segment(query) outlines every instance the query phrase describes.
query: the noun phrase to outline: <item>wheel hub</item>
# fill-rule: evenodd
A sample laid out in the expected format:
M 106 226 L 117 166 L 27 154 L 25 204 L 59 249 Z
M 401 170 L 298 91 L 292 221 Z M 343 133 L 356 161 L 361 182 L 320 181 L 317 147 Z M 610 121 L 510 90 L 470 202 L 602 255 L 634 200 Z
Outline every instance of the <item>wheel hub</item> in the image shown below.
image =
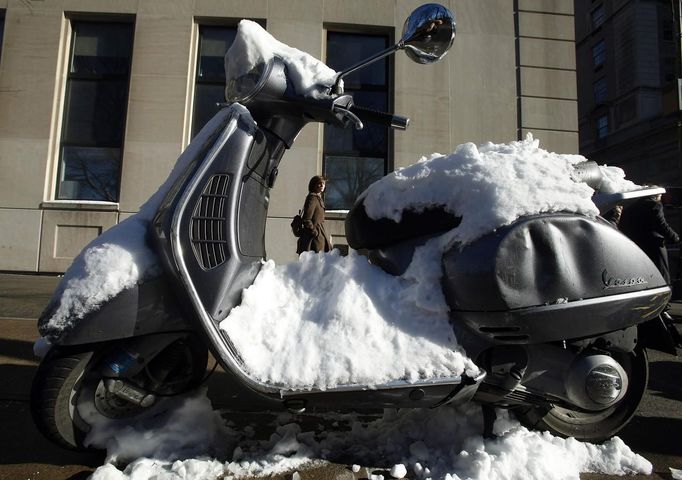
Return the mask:
M 604 405 L 610 405 L 620 397 L 623 387 L 623 380 L 618 370 L 612 366 L 604 364 L 591 370 L 586 379 L 585 384 L 585 389 L 587 394 L 594 402 Z
M 615 404 L 623 398 L 628 388 L 628 375 L 620 364 L 610 356 L 599 354 L 579 357 L 571 366 L 565 385 L 566 391 L 571 402 L 580 407 L 592 411 L 605 409 Z
M 150 406 L 155 402 L 153 396 L 148 396 L 144 398 L 151 397 L 151 403 L 149 400 L 140 402 L 131 401 L 131 399 L 127 398 L 120 394 L 120 389 L 115 388 L 115 380 L 100 380 L 95 391 L 95 406 L 101 414 L 110 418 L 124 418 L 136 415 Z

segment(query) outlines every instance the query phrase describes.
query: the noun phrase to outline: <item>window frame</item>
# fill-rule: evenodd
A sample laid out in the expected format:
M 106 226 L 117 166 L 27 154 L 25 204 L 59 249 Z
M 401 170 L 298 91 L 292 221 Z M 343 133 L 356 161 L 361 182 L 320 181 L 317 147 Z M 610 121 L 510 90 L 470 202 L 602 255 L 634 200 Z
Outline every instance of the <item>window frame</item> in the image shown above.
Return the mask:
M 63 65 L 59 68 L 63 73 L 60 95 L 61 100 L 54 140 L 54 157 L 55 164 L 50 198 L 50 202 L 65 203 L 92 203 L 114 205 L 118 205 L 120 199 L 126 128 L 129 102 L 135 39 L 135 16 L 123 14 L 101 14 L 96 15 L 65 12 L 66 34 L 63 43 Z M 69 141 L 66 137 L 68 129 L 68 116 L 71 94 L 70 89 L 72 80 L 83 81 L 105 81 L 122 80 L 127 81 L 123 94 L 125 99 L 121 108 L 120 142 L 115 145 L 97 143 L 92 145 Z M 130 51 L 128 56 L 127 75 L 90 75 L 71 72 L 75 47 L 76 37 L 74 27 L 74 23 L 105 24 L 116 24 L 127 25 L 130 29 Z M 117 148 L 119 152 L 118 169 L 115 181 L 116 185 L 115 200 L 103 199 L 96 200 L 79 198 L 60 198 L 61 183 L 65 168 L 64 155 L 64 149 L 70 147 L 93 148 Z
M 597 79 L 593 82 L 593 99 L 596 106 L 602 105 L 606 103 L 608 99 L 608 84 L 607 77 L 604 76 Z
M 325 62 L 328 62 L 329 44 L 329 34 L 368 36 L 384 37 L 386 47 L 393 45 L 394 32 L 389 28 L 366 26 L 361 27 L 336 24 L 325 24 L 324 51 Z M 363 92 L 370 92 L 385 93 L 386 99 L 386 108 L 388 112 L 394 111 L 395 91 L 394 85 L 395 69 L 393 55 L 384 59 L 386 67 L 384 82 L 383 86 L 361 84 L 350 86 L 346 84 L 344 89 L 346 93 Z M 327 175 L 327 165 L 328 157 L 355 158 L 382 158 L 377 151 L 369 150 L 361 150 L 355 151 L 328 149 L 325 142 L 327 128 L 335 128 L 323 124 L 322 129 L 321 167 L 323 175 Z M 386 126 L 385 152 L 383 156 L 383 170 L 382 177 L 394 170 L 394 131 Z M 344 211 L 346 208 L 338 208 L 337 211 Z M 327 208 L 333 210 L 328 203 Z
M 597 30 L 606 22 L 606 13 L 604 3 L 601 3 L 591 10 L 590 15 L 590 21 L 593 32 Z
M 609 118 L 608 113 L 604 113 L 599 115 L 595 118 L 596 136 L 598 141 L 605 139 L 610 133 L 609 126 Z
M 235 33 L 240 20 L 235 18 L 195 17 L 194 24 L 196 39 L 192 44 L 192 48 L 194 59 L 190 74 L 191 88 L 189 92 L 188 105 L 188 111 L 187 134 L 186 145 L 191 141 L 205 124 L 197 129 L 196 123 L 197 117 L 197 89 L 198 85 L 217 85 L 221 82 L 217 80 L 204 81 L 199 79 L 199 70 L 201 66 L 201 46 L 202 39 L 201 32 L 202 28 L 219 28 L 234 29 Z M 264 22 L 260 20 L 251 19 L 264 26 Z M 225 82 L 224 77 L 222 81 L 223 91 L 224 91 Z
M 607 56 L 605 39 L 601 39 L 593 45 L 591 50 L 592 56 L 593 66 L 594 70 L 598 70 L 602 68 L 606 63 L 606 54 Z
M 195 132 L 196 126 L 196 105 L 197 85 L 205 82 L 197 82 L 198 72 L 200 67 L 201 29 L 203 27 L 231 28 L 236 32 L 239 22 L 243 19 L 240 17 L 215 17 L 195 16 L 193 19 L 193 37 L 191 43 L 191 62 L 188 74 L 188 87 L 187 91 L 183 141 L 184 146 L 188 145 L 200 129 Z M 265 29 L 267 25 L 266 19 L 261 18 L 246 18 L 255 22 Z M 224 90 L 225 83 L 223 79 L 222 85 Z M 223 102 L 227 101 L 223 97 Z

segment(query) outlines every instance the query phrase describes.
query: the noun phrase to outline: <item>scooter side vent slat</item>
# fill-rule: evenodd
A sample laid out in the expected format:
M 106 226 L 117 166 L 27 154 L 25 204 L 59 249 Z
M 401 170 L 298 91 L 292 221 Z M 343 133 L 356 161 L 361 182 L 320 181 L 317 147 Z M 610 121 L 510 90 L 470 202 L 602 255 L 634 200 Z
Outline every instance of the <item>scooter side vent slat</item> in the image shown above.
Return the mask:
M 519 342 L 525 342 L 530 338 L 529 335 L 521 333 L 515 333 L 521 330 L 519 326 L 501 326 L 497 327 L 483 326 L 478 328 L 480 332 L 492 337 L 497 341 L 514 343 Z
M 225 232 L 226 227 L 225 210 L 226 201 L 228 196 L 229 176 L 225 174 L 216 174 L 209 178 L 195 207 L 191 221 L 190 238 L 196 259 L 202 267 L 207 270 L 215 268 L 225 262 L 226 258 L 225 249 L 227 242 Z
M 506 326 L 504 327 L 481 327 L 480 326 L 479 331 L 486 333 L 496 333 L 515 332 L 520 331 L 520 327 L 516 326 Z

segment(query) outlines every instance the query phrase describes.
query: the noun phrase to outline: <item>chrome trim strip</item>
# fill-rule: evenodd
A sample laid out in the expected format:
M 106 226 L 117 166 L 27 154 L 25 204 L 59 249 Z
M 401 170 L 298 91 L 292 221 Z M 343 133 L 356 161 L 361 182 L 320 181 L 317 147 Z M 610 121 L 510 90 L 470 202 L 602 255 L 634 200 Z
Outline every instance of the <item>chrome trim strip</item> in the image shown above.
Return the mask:
M 173 215 L 170 234 L 171 240 L 171 249 L 179 271 L 181 280 L 189 294 L 195 310 L 199 315 L 205 331 L 219 352 L 222 362 L 255 390 L 271 393 L 277 393 L 278 389 L 253 379 L 245 371 L 242 363 L 225 346 L 226 341 L 223 334 L 204 308 L 199 296 L 189 274 L 187 267 L 184 261 L 180 240 L 180 231 L 179 227 L 180 221 L 188 205 L 189 199 L 200 186 L 200 182 L 229 138 L 237 128 L 237 123 L 245 108 L 237 103 L 227 107 L 231 110 L 229 118 L 220 136 L 197 171 L 183 194 Z
M 283 397 L 286 397 L 303 394 L 308 394 L 331 393 L 357 391 L 368 391 L 391 390 L 405 388 L 416 388 L 443 385 L 459 385 L 462 381 L 462 376 L 455 376 L 453 377 L 443 377 L 435 379 L 428 379 L 411 382 L 404 380 L 394 380 L 387 383 L 374 386 L 354 384 L 343 385 L 324 390 L 318 389 L 294 388 L 280 392 Z M 472 379 L 474 383 L 479 383 L 488 375 L 482 369 L 478 376 Z
M 544 312 L 563 309 L 570 305 L 571 307 L 582 306 L 589 306 L 595 304 L 612 302 L 649 296 L 667 294 L 671 293 L 670 287 L 666 286 L 657 288 L 606 296 L 554 304 L 526 307 L 510 310 L 510 312 L 522 312 L 531 310 L 535 312 Z

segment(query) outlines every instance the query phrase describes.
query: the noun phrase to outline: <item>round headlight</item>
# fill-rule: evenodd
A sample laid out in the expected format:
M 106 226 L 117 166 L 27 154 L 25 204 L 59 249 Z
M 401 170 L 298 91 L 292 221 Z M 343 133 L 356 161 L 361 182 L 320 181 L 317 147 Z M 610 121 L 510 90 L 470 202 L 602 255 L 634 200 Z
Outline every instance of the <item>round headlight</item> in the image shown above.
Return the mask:
M 260 62 L 249 71 L 237 77 L 229 79 L 226 84 L 225 95 L 228 102 L 244 102 L 254 97 L 262 88 L 271 72 L 274 62 L 274 58 L 266 62 Z

